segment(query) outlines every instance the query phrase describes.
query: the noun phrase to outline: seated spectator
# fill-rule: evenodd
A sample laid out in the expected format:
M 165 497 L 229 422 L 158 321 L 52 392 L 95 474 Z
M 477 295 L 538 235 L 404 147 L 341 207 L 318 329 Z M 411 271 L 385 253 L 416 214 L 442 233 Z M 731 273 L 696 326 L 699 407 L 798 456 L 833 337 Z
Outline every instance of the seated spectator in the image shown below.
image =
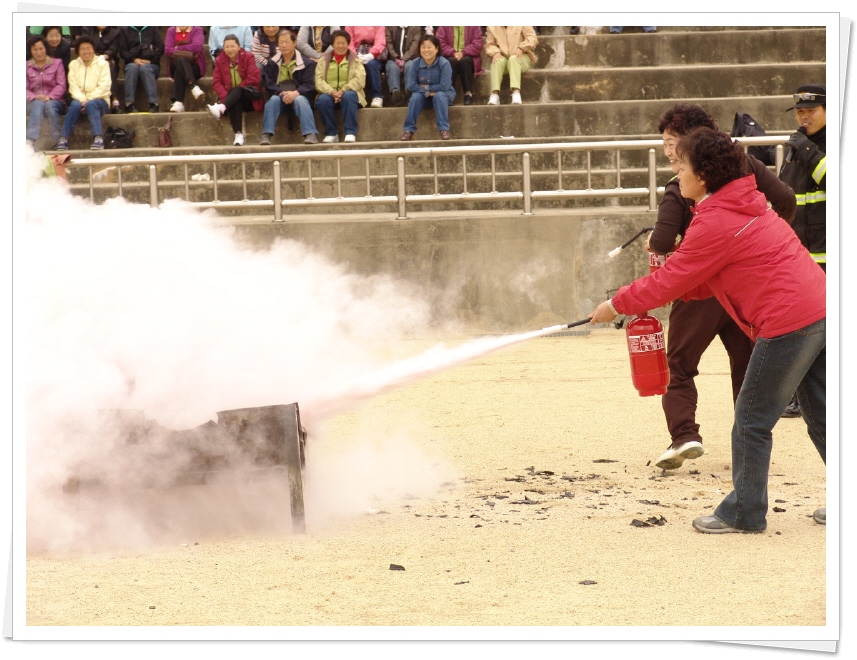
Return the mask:
M 67 150 L 69 138 L 82 113 L 87 116 L 93 138 L 91 149 L 99 150 L 104 148 L 102 125 L 102 115 L 108 112 L 111 82 L 109 64 L 103 59 L 96 56 L 92 39 L 86 36 L 80 36 L 75 43 L 75 50 L 78 57 L 69 64 L 68 90 L 72 99 L 63 124 L 57 150 Z
M 121 113 L 122 109 L 119 100 L 119 72 L 118 68 L 119 56 L 119 36 L 120 28 L 116 26 L 92 26 L 81 28 L 81 34 L 90 37 L 93 42 L 96 54 L 106 60 L 110 68 L 111 78 L 111 111 L 115 114 Z
M 612 34 L 617 34 L 622 33 L 624 28 L 621 26 L 611 26 L 608 31 Z M 647 26 L 642 28 L 645 33 L 652 33 L 657 32 L 657 26 Z
M 27 63 L 26 97 L 28 120 L 26 136 L 28 145 L 34 147 L 40 135 L 41 123 L 44 116 L 48 118 L 51 136 L 51 149 L 53 149 L 60 137 L 60 116 L 66 112 L 66 105 L 64 99 L 67 89 L 66 77 L 61 60 L 48 57 L 47 52 L 47 43 L 42 35 L 33 35 L 28 42 L 31 58 Z
M 159 26 L 123 26 L 120 31 L 120 53 L 124 63 L 125 106 L 128 113 L 137 113 L 135 103 L 138 79 L 142 79 L 149 105 L 149 112 L 155 113 L 159 111 L 157 82 L 160 72 L 160 59 L 164 52 L 164 46 Z
M 252 48 L 253 30 L 250 26 L 210 26 L 209 31 L 209 40 L 208 45 L 211 55 L 212 61 L 216 60 L 222 50 L 224 39 L 227 35 L 232 34 L 237 37 L 240 47 L 246 51 L 250 52 Z
M 325 131 L 324 143 L 340 142 L 335 121 L 335 110 L 338 105 L 342 113 L 345 131 L 345 142 L 355 142 L 358 128 L 357 119 L 358 108 L 366 105 L 364 90 L 366 78 L 366 70 L 358 57 L 349 47 L 351 36 L 347 31 L 339 30 L 331 34 L 333 49 L 325 52 L 316 67 L 315 76 L 315 85 L 318 96 L 316 100 L 316 106 Z
M 173 81 L 170 112 L 185 112 L 183 101 L 189 88 L 194 98 L 198 99 L 205 95 L 196 82 L 205 75 L 207 67 L 205 58 L 203 54 L 204 38 L 202 27 L 198 26 L 170 26 L 167 31 L 165 38 L 164 53 L 170 59 L 169 73 Z
M 251 50 L 257 65 L 260 69 L 260 71 L 264 69 L 270 58 L 274 56 L 278 51 L 278 35 L 282 26 L 263 26 L 253 34 Z
M 340 26 L 304 26 L 299 29 L 297 40 L 297 49 L 303 57 L 317 63 L 321 57 L 323 53 L 332 48 L 331 36 L 334 31 L 341 29 Z
M 222 51 L 215 62 L 212 80 L 212 85 L 219 99 L 217 103 L 207 106 L 215 119 L 220 119 L 224 114 L 228 115 L 235 135 L 233 144 L 239 146 L 244 145 L 244 136 L 242 130 L 242 116 L 244 112 L 261 111 L 264 106 L 262 92 L 260 86 L 260 73 L 252 54 L 241 48 L 237 36 L 229 34 L 225 37 Z
M 346 26 L 345 30 L 349 33 L 351 40 L 348 48 L 356 54 L 365 68 L 366 82 L 366 93 L 373 108 L 383 108 L 383 100 L 381 86 L 381 70 L 383 64 L 381 60 L 386 51 L 385 26 Z
M 70 39 L 63 35 L 63 27 L 52 26 L 43 28 L 42 34 L 45 38 L 47 45 L 47 55 L 53 59 L 58 59 L 62 61 L 65 72 L 67 76 L 71 57 L 71 46 Z
M 402 75 L 406 80 L 408 71 L 419 56 L 419 42 L 423 29 L 419 26 L 386 26 L 385 31 L 387 57 L 385 65 L 385 71 L 392 104 L 397 105 L 402 101 L 401 86 Z
M 491 67 L 490 72 L 492 92 L 488 101 L 488 105 L 499 105 L 499 92 L 503 76 L 508 72 L 512 94 L 511 104 L 522 104 L 520 91 L 521 79 L 522 74 L 526 72 L 537 59 L 533 51 L 538 42 L 533 27 L 525 26 L 487 26 L 485 52 L 491 59 Z
M 296 52 L 296 36 L 291 30 L 282 30 L 278 36 L 278 53 L 271 57 L 263 73 L 265 89 L 271 94 L 264 107 L 263 124 L 263 133 L 260 144 L 269 145 L 274 134 L 277 120 L 284 110 L 298 117 L 305 144 L 318 144 L 318 136 L 313 111 L 313 104 L 316 96 L 315 85 L 315 62 Z
M 449 61 L 452 69 L 452 82 L 453 88 L 457 78 L 461 78 L 461 84 L 464 97 L 463 101 L 465 105 L 471 105 L 473 101 L 473 83 L 476 76 L 482 73 L 481 58 L 483 46 L 483 38 L 480 26 L 441 26 L 435 31 L 441 45 L 441 55 Z
M 420 56 L 409 70 L 407 77 L 407 89 L 411 94 L 408 104 L 408 111 L 401 140 L 405 141 L 412 140 L 417 129 L 417 117 L 426 106 L 434 106 L 437 127 L 443 140 L 450 139 L 448 108 L 454 101 L 455 91 L 452 85 L 452 75 L 450 63 L 440 54 L 440 42 L 435 35 L 423 35 L 419 41 Z

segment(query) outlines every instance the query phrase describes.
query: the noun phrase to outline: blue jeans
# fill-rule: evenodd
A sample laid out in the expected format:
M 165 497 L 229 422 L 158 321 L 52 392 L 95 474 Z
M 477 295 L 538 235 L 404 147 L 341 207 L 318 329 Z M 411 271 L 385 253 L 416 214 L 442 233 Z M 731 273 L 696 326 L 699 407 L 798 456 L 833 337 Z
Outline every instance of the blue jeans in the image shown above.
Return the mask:
M 86 115 L 89 121 L 92 136 L 103 135 L 102 128 L 102 115 L 108 112 L 108 104 L 102 99 L 95 99 L 87 102 L 85 110 L 82 107 L 80 101 L 74 100 L 71 102 L 66 115 L 61 133 L 63 137 L 69 138 L 82 113 Z
M 411 59 L 404 63 L 404 73 L 402 74 L 399 70 L 394 60 L 386 60 L 385 69 L 389 91 L 391 92 L 395 89 L 403 90 L 402 81 L 402 76 L 407 80 L 407 75 L 415 60 Z
M 47 117 L 49 122 L 51 137 L 54 142 L 58 141 L 60 134 L 60 116 L 66 112 L 66 106 L 64 102 L 59 100 L 50 100 L 46 101 L 32 100 L 27 103 L 26 111 L 29 116 L 27 127 L 26 138 L 30 140 L 38 140 L 40 133 L 41 124 L 43 117 Z
M 382 62 L 376 58 L 363 65 L 366 72 L 366 81 L 365 94 L 368 101 L 378 97 L 382 97 L 381 84 L 381 74 Z
M 416 132 L 417 128 L 417 119 L 421 112 L 426 107 L 434 107 L 436 118 L 436 123 L 438 130 L 449 130 L 448 107 L 450 103 L 449 99 L 446 93 L 442 92 L 437 92 L 432 96 L 426 97 L 420 93 L 413 93 L 408 102 L 408 110 L 404 126 L 404 130 L 412 132 Z
M 356 135 L 358 127 L 357 122 L 357 111 L 359 107 L 359 101 L 356 91 L 348 90 L 344 94 L 339 104 L 343 117 L 344 126 L 346 135 Z M 323 125 L 326 136 L 337 135 L 335 115 L 336 104 L 330 94 L 322 93 L 316 98 L 316 107 Z
M 149 103 L 154 104 L 158 104 L 157 81 L 160 71 L 160 66 L 154 63 L 146 64 L 141 66 L 133 63 L 125 64 L 125 99 L 126 105 L 135 102 L 138 78 L 142 79 L 143 84 Z
M 311 102 L 304 96 L 302 95 L 297 97 L 292 104 L 286 104 L 281 100 L 279 96 L 271 96 L 265 104 L 263 116 L 263 125 L 262 132 L 273 135 L 275 131 L 275 125 L 281 113 L 291 107 L 298 118 L 300 122 L 301 134 L 305 136 L 309 134 L 313 134 L 317 133 Z
M 732 434 L 732 468 L 733 490 L 715 510 L 714 515 L 730 526 L 740 529 L 761 531 L 766 529 L 767 488 L 772 442 L 772 430 L 795 391 L 811 439 L 822 458 L 826 463 L 826 318 L 806 327 L 772 339 L 757 339 L 735 407 L 735 418 Z

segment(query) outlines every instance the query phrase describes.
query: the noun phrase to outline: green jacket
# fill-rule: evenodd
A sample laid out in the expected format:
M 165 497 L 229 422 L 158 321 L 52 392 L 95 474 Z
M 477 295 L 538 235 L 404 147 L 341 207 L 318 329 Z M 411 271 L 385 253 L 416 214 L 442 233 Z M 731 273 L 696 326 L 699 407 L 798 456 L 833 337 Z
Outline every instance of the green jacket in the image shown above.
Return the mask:
M 366 107 L 366 101 L 364 91 L 366 74 L 364 66 L 355 53 L 349 50 L 346 54 L 347 72 L 345 83 L 337 88 L 330 84 L 328 77 L 328 73 L 333 57 L 333 49 L 324 52 L 316 65 L 315 82 L 316 91 L 320 94 L 329 94 L 337 89 L 352 90 L 357 93 L 360 107 Z

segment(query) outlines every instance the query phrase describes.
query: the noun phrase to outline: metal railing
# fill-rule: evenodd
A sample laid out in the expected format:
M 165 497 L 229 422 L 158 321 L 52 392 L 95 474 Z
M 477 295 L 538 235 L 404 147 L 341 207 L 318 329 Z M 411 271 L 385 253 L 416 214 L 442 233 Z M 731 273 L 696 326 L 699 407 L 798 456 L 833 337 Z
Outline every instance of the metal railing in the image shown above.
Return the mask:
M 429 204 L 455 202 L 493 202 L 520 201 L 523 215 L 533 215 L 533 203 L 543 200 L 598 199 L 622 197 L 637 197 L 648 200 L 648 211 L 657 211 L 657 195 L 663 192 L 663 187 L 657 187 L 657 158 L 662 149 L 661 140 L 629 140 L 623 141 L 529 144 L 499 144 L 480 146 L 281 152 L 259 152 L 241 154 L 122 157 L 85 159 L 68 163 L 68 169 L 88 169 L 89 198 L 94 202 L 96 188 L 111 187 L 113 183 L 99 183 L 106 171 L 115 170 L 119 197 L 124 197 L 124 190 L 133 184 L 124 182 L 122 170 L 131 167 L 148 167 L 149 206 L 159 207 L 163 189 L 176 187 L 175 183 L 159 182 L 157 166 L 179 166 L 183 168 L 184 200 L 194 207 L 203 208 L 273 211 L 273 221 L 283 221 L 283 208 L 341 205 L 389 205 L 396 209 L 396 219 L 408 219 L 408 204 Z M 248 199 L 247 163 L 255 165 L 272 163 L 272 199 Z M 556 153 L 556 186 L 550 190 L 534 190 L 531 154 Z M 395 159 L 396 195 L 372 195 L 371 180 L 392 176 L 371 172 L 370 161 Z M 431 158 L 434 193 L 427 194 L 408 193 L 408 184 L 427 175 L 406 174 L 406 162 L 426 158 Z M 647 155 L 647 187 L 622 187 L 622 175 L 640 171 L 640 167 L 622 166 L 622 152 L 644 151 Z M 283 199 L 282 163 L 298 162 L 306 166 L 306 177 L 292 178 L 287 182 L 301 181 L 305 183 L 306 196 Z M 218 167 L 241 165 L 242 199 L 221 199 Z M 520 155 L 520 170 L 501 172 L 502 176 L 520 176 L 520 189 L 498 191 L 496 157 L 505 155 Z M 592 169 L 592 155 L 601 152 L 614 153 L 615 187 L 592 188 L 593 172 L 602 176 L 613 169 Z M 438 157 L 461 157 L 461 172 L 444 171 L 443 177 L 461 178 L 460 191 L 442 193 L 439 188 Z M 737 138 L 744 147 L 776 145 L 776 172 L 782 167 L 783 145 L 789 136 L 768 135 L 754 138 Z M 586 166 L 572 171 L 563 170 L 563 154 L 583 152 Z M 313 177 L 313 162 L 335 161 L 336 177 Z M 491 177 L 490 191 L 476 192 L 468 190 L 468 176 Z M 468 157 L 489 156 L 491 165 L 487 171 L 468 172 Z M 343 196 L 343 184 L 365 179 L 366 195 Z M 342 172 L 343 161 L 351 162 L 365 160 L 365 174 L 344 176 Z M 316 198 L 313 183 L 335 181 L 336 195 Z M 191 201 L 191 187 L 211 188 L 213 199 L 206 201 Z M 586 187 L 571 189 L 564 188 L 563 176 L 585 176 Z M 199 175 L 189 176 L 189 167 L 195 165 L 211 166 L 211 178 L 199 179 Z

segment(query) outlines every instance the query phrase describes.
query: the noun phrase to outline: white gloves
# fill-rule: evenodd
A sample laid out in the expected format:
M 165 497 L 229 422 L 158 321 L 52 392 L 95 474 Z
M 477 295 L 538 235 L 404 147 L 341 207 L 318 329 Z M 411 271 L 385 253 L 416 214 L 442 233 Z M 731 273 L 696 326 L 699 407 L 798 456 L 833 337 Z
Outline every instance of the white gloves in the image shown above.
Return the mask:
M 375 59 L 373 54 L 369 53 L 367 53 L 358 56 L 362 63 L 365 64 Z

